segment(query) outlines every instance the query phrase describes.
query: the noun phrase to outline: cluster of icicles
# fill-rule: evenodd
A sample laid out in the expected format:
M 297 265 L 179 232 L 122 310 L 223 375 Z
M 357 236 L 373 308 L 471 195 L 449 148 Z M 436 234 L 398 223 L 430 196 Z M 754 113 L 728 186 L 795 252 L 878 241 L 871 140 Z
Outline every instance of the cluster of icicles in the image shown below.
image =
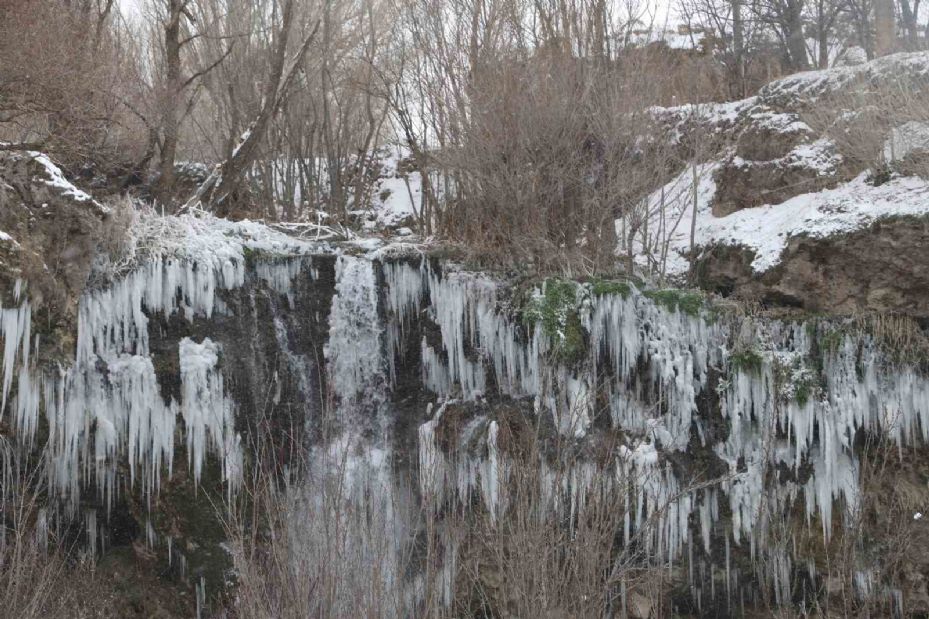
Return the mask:
M 914 369 L 890 364 L 868 335 L 845 335 L 832 351 L 815 351 L 812 330 L 804 324 L 760 323 L 743 319 L 712 319 L 661 306 L 632 286 L 629 294 L 595 295 L 588 290 L 579 305 L 590 345 L 588 359 L 570 367 L 553 360 L 552 345 L 540 325 L 528 333 L 498 306 L 498 289 L 489 278 L 465 272 L 438 273 L 425 265 L 385 264 L 386 304 L 391 317 L 387 341 L 398 347 L 411 321 L 423 311 L 438 325 L 442 336 L 441 351 L 422 340 L 423 383 L 441 398 L 480 399 L 491 383 L 500 395 L 532 399 L 536 412 L 550 414 L 562 435 L 580 440 L 590 431 L 598 390 L 606 389 L 612 423 L 629 437 L 607 469 L 581 461 L 566 471 L 551 471 L 541 462 L 551 509 L 575 512 L 600 483 L 615 483 L 632 490 L 624 523 L 627 541 L 647 520 L 650 529 L 644 541 L 652 557 L 669 564 L 687 554 L 692 562 L 695 542 L 709 552 L 722 501 L 728 501 L 730 524 L 722 536 L 726 545 L 726 588 L 735 587 L 739 577 L 728 569 L 729 544 L 749 544 L 752 554 L 764 551 L 772 518 L 801 500 L 810 527 L 818 517 L 826 541 L 832 530 L 834 504 L 854 514 L 859 500 L 858 464 L 852 445 L 857 429 L 882 432 L 898 444 L 929 439 L 929 380 Z M 497 448 L 497 422 L 485 416 L 473 419 L 460 433 L 458 453 L 442 453 L 435 436 L 445 408 L 440 405 L 419 431 L 422 495 L 468 503 L 477 494 L 493 516 L 505 507 L 508 458 Z M 678 479 L 664 453 L 687 450 L 693 435 L 728 465 L 728 474 L 715 479 Z M 777 374 L 796 360 L 810 359 L 822 354 L 823 386 L 812 398 L 797 397 Z M 710 388 L 716 390 L 721 414 L 729 426 L 727 438 L 711 443 L 705 421 L 697 412 L 697 398 Z M 757 366 L 742 369 L 732 359 L 736 341 L 762 342 Z M 782 568 L 766 575 L 776 594 L 789 601 L 790 556 L 778 556 Z M 766 483 L 765 471 L 781 466 L 795 473 L 802 464 L 811 464 L 813 472 L 804 484 L 789 478 Z M 700 524 L 700 540 L 689 525 L 693 513 Z
M 628 294 L 587 295 L 579 310 L 590 344 L 587 360 L 569 366 L 554 360 L 552 343 L 541 328 L 528 330 L 500 306 L 500 291 L 491 277 L 430 267 L 429 262 L 383 261 L 383 290 L 377 291 L 374 263 L 367 259 L 342 257 L 337 264 L 337 293 L 327 355 L 331 383 L 342 400 L 389 417 L 384 404 L 397 373 L 396 362 L 415 324 L 426 316 L 438 327 L 442 343 L 421 341 L 422 384 L 437 396 L 438 406 L 418 432 L 422 494 L 435 500 L 481 498 L 493 516 L 505 509 L 508 457 L 497 445 L 497 422 L 487 416 L 473 420 L 461 433 L 460 444 L 483 448 L 453 455 L 440 450 L 435 435 L 448 399 L 475 400 L 496 393 L 531 400 L 538 415 L 550 415 L 562 436 L 581 442 L 591 431 L 598 401 L 605 391 L 612 423 L 628 437 L 607 470 L 593 463 L 577 463 L 568 471 L 549 471 L 547 496 L 553 510 L 577 511 L 600 483 L 619 483 L 632 488 L 625 528 L 627 539 L 648 522 L 656 523 L 646 541 L 650 555 L 672 564 L 701 543 L 708 553 L 723 501 L 731 516 L 725 544 L 763 546 L 770 516 L 802 500 L 811 527 L 818 516 L 824 537 L 830 537 L 835 503 L 853 512 L 859 499 L 858 464 L 851 444 L 858 429 L 883 432 L 899 444 L 929 439 L 929 381 L 914 369 L 888 366 L 877 346 L 865 336 L 847 336 L 822 357 L 823 390 L 813 398 L 784 398 L 776 376 L 778 359 L 810 358 L 816 345 L 804 324 L 750 323 L 751 334 L 735 333 L 747 324 L 692 315 L 660 305 L 633 287 Z M 110 502 L 119 486 L 118 462 L 128 463 L 129 483 L 154 494 L 164 473 L 171 474 L 179 415 L 182 419 L 190 468 L 198 479 L 208 452 L 217 455 L 230 491 L 241 482 L 243 453 L 234 425 L 235 405 L 223 390 L 219 345 L 209 339 L 180 341 L 181 402 L 164 401 L 149 352 L 149 316 L 180 314 L 189 320 L 227 311 L 216 292 L 245 285 L 245 260 L 219 254 L 212 260 L 154 259 L 106 289 L 90 291 L 81 299 L 76 357 L 72 366 L 51 372 L 37 367 L 29 303 L 18 286 L 14 307 L 0 308 L 3 353 L 1 414 L 10 414 L 21 442 L 33 444 L 42 410 L 48 423 L 49 481 L 64 502 L 76 506 L 82 485 L 92 485 Z M 730 474 L 698 484 L 677 477 L 664 453 L 687 450 L 695 436 L 727 465 Z M 256 276 L 284 295 L 295 277 L 308 276 L 301 258 L 257 265 Z M 716 389 L 728 432 L 725 439 L 713 444 L 696 402 L 709 389 Z M 735 340 L 764 341 L 766 351 L 757 367 L 739 370 L 731 360 Z M 772 465 L 795 471 L 803 464 L 813 465 L 805 483 L 789 480 L 764 483 Z M 777 574 L 790 574 L 789 558 L 783 557 Z M 377 338 L 383 338 L 384 356 L 377 353 Z M 699 522 L 699 539 L 688 522 Z
M 209 259 L 154 258 L 108 288 L 86 292 L 80 301 L 76 358 L 70 366 L 51 371 L 34 364 L 39 337 L 32 335 L 31 307 L 20 284 L 15 291 L 15 307 L 0 309 L 0 335 L 3 339 L 1 415 L 11 411 L 19 441 L 32 446 L 43 410 L 48 427 L 46 452 L 50 486 L 66 506 L 76 509 L 82 485 L 93 485 L 109 507 L 120 485 L 117 476 L 120 461 L 128 464 L 130 487 L 140 487 L 148 498 L 157 492 L 163 471 L 171 476 L 179 414 L 183 422 L 189 466 L 198 482 L 208 453 L 217 455 L 228 490 L 232 493 L 242 480 L 242 440 L 234 429 L 235 403 L 225 395 L 219 361 L 222 346 L 206 337 L 200 343 L 185 337 L 179 344 L 181 402 L 163 399 L 149 351 L 149 316 L 181 314 L 188 320 L 227 311 L 216 292 L 242 286 L 245 282 L 245 258 L 218 254 Z M 290 262 L 265 264 L 257 275 L 275 290 L 299 272 Z

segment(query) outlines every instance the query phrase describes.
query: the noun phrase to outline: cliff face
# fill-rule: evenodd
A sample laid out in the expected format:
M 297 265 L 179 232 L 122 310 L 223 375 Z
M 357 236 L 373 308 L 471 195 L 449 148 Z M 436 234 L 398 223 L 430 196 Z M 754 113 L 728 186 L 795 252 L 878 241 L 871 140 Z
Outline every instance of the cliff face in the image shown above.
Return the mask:
M 899 69 L 922 79 L 925 54 L 778 81 L 752 100 L 711 107 L 706 117 L 675 121 L 680 110 L 655 111 L 675 131 L 705 131 L 722 151 L 686 170 L 648 201 L 683 195 L 676 220 L 689 224 L 696 208 L 695 254 L 690 254 L 690 230 L 672 230 L 669 255 L 639 263 L 667 262 L 671 276 L 693 272 L 702 288 L 724 296 L 807 310 L 803 318 L 778 319 L 693 291 L 655 288 L 635 280 L 521 282 L 464 269 L 407 244 L 309 244 L 258 224 L 203 217 L 140 217 L 124 232 L 133 251 L 114 269 L 102 238 L 119 217 L 68 183 L 41 154 L 0 152 L 0 338 L 2 342 L 0 433 L 32 456 L 44 455 L 49 498 L 42 515 L 53 533 L 79 538 L 113 572 L 140 568 L 179 602 L 169 608 L 154 595 L 126 593 L 144 613 L 191 614 L 199 599 L 220 599 L 237 576 L 222 519 L 226 505 L 250 490 L 259 457 L 277 471 L 301 470 L 286 492 L 287 529 L 300 543 L 287 553 L 299 574 L 336 562 L 356 586 L 376 585 L 396 596 L 395 614 L 467 608 L 496 616 L 591 614 L 738 616 L 776 606 L 913 614 L 929 612 L 926 442 L 929 438 L 929 343 L 914 319 L 927 317 L 929 184 L 900 170 L 877 182 L 802 119 L 806 108 L 864 80 L 876 84 Z M 553 555 L 594 555 L 606 549 L 582 597 L 567 589 L 534 607 L 524 607 L 506 561 L 562 568 Z M 523 530 L 527 496 L 535 521 L 545 523 L 559 552 L 529 553 L 537 533 Z M 333 512 L 366 524 L 337 538 L 336 561 L 326 552 Z M 351 616 L 352 600 L 336 591 L 329 610 Z M 592 522 L 608 528 L 606 535 L 583 547 Z M 337 500 L 320 493 L 319 476 L 339 487 Z
M 110 211 L 86 193 L 74 187 L 48 157 L 40 153 L 17 151 L 0 151 L 0 230 L 4 230 L 3 249 L 8 253 L 0 271 L 4 291 L 13 289 L 15 279 L 27 280 L 32 287 L 31 296 L 36 303 L 44 303 L 63 315 L 74 315 L 78 298 L 83 290 L 100 243 L 102 230 L 110 217 Z
M 776 266 L 760 275 L 752 271 L 752 251 L 743 248 L 722 246 L 707 249 L 700 257 L 697 277 L 701 287 L 774 306 L 798 307 L 811 312 L 827 312 L 848 315 L 869 311 L 902 313 L 922 319 L 929 316 L 929 299 L 924 293 L 929 282 L 926 264 L 929 257 L 929 219 L 922 217 L 901 217 L 878 221 L 861 230 L 828 238 L 794 237 L 789 240 Z
M 464 509 L 503 522 L 519 502 L 515 489 L 530 466 L 539 489 L 537 508 L 567 526 L 593 507 L 593 497 L 611 495 L 623 519 L 617 548 L 633 548 L 636 569 L 670 569 L 671 585 L 658 593 L 630 584 L 626 597 L 642 617 L 660 607 L 684 614 L 718 616 L 752 605 L 828 602 L 844 582 L 863 581 L 859 595 L 887 608 L 923 609 L 926 598 L 922 565 L 909 550 L 899 557 L 906 570 L 887 574 L 874 558 L 891 536 L 874 528 L 869 513 L 884 510 L 912 540 L 921 540 L 923 522 L 909 514 L 929 496 L 918 481 L 925 472 L 914 460 L 909 494 L 887 500 L 874 488 L 875 444 L 906 452 L 920 449 L 929 434 L 929 380 L 921 373 L 919 351 L 903 357 L 885 328 L 841 321 L 785 322 L 733 314 L 694 293 L 651 289 L 628 282 L 548 282 L 528 288 L 425 258 L 412 246 L 394 246 L 361 255 L 300 243 L 255 224 L 185 217 L 161 222 L 165 250 L 145 256 L 127 275 L 82 294 L 75 360 L 63 373 L 35 363 L 26 300 L 4 311 L 4 389 L 10 433 L 25 444 L 46 445 L 55 497 L 48 509 L 108 542 L 104 557 L 142 538 L 167 581 L 220 593 L 231 574 L 216 506 L 243 488 L 259 436 L 273 445 L 274 461 L 305 458 L 317 472 L 342 464 L 348 490 L 343 505 L 374 505 L 394 533 L 387 550 L 368 557 L 413 610 L 418 607 L 417 554 L 410 555 L 406 536 L 435 535 L 445 561 L 444 596 L 448 603 L 462 596 L 466 573 L 455 574 L 453 539 L 403 516 L 427 507 L 441 523 Z M 481 584 L 495 609 L 513 608 L 512 592 L 492 569 Z M 854 539 L 853 561 L 838 572 L 830 562 Z M 294 517 L 310 539 L 319 534 L 298 511 Z M 863 526 L 874 532 L 867 542 L 856 533 Z M 302 509 L 314 509 L 310 485 Z

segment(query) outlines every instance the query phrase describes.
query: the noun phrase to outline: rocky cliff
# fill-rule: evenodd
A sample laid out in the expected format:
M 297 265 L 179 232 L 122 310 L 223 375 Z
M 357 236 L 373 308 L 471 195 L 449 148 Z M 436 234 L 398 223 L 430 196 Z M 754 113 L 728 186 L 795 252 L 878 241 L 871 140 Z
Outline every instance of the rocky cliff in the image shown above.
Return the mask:
M 648 198 L 650 211 L 676 223 L 670 233 L 656 217 L 649 229 L 668 238 L 668 256 L 661 255 L 664 244 L 657 237 L 641 244 L 651 249 L 638 257 L 640 265 L 662 265 L 666 275 L 689 275 L 707 290 L 773 306 L 788 305 L 815 312 L 894 311 L 925 318 L 927 301 L 921 293 L 925 219 L 929 208 L 929 187 L 926 183 L 926 106 L 909 105 L 900 88 L 917 93 L 929 92 L 929 57 L 924 53 L 894 54 L 862 65 L 803 73 L 780 79 L 762 88 L 758 95 L 742 101 L 655 110 L 672 144 L 686 145 L 681 154 L 694 159 L 692 166 Z M 691 222 L 697 223 L 691 247 Z M 693 139 L 702 145 L 694 151 Z
M 878 181 L 803 120 L 806 107 L 864 79 L 874 84 L 898 69 L 922 80 L 926 55 L 902 56 L 855 68 L 808 74 L 774 83 L 753 100 L 718 106 L 675 126 L 676 110 L 655 111 L 677 131 L 708 131 L 722 150 L 684 170 L 648 202 L 683 194 L 679 222 L 697 221 L 696 254 L 690 254 L 689 230 L 672 230 L 672 251 L 661 259 L 671 276 L 693 275 L 707 292 L 662 287 L 631 276 L 608 279 L 521 279 L 467 269 L 420 245 L 372 240 L 334 245 L 297 239 L 260 224 L 189 215 L 119 214 L 68 183 L 46 157 L 36 153 L 0 153 L 0 277 L 3 282 L 0 435 L 42 465 L 48 484 L 37 532 L 81 543 L 121 589 L 119 604 L 143 615 L 186 616 L 220 606 L 239 578 L 223 514 L 250 494 L 258 465 L 271 463 L 285 490 L 286 528 L 299 543 L 286 555 L 299 575 L 335 562 L 347 582 L 395 595 L 390 614 L 526 615 L 518 590 L 540 573 L 573 565 L 565 556 L 603 556 L 583 595 L 560 588 L 535 600 L 548 616 L 605 614 L 634 616 L 743 616 L 792 608 L 831 617 L 857 612 L 917 615 L 929 613 L 926 442 L 929 438 L 929 344 L 918 322 L 929 310 L 925 294 L 929 184 L 900 167 Z M 346 587 L 331 587 L 328 610 L 347 617 L 357 608 Z M 312 479 L 332 472 L 340 492 L 334 503 Z M 364 525 L 338 534 L 327 528 L 333 512 Z M 557 573 L 557 582 L 580 582 L 580 568 Z M 547 525 L 544 549 L 526 520 Z M 106 230 L 118 230 L 122 248 L 109 248 Z M 513 563 L 534 566 L 522 582 Z

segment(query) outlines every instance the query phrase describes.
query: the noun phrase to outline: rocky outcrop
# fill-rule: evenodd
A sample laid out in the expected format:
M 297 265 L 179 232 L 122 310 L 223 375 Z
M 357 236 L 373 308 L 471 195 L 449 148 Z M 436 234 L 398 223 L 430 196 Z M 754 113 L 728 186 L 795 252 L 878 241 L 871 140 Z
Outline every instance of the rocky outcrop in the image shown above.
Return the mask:
M 767 304 L 799 307 L 812 312 L 847 314 L 868 311 L 901 313 L 919 317 L 929 317 L 929 217 L 901 217 L 878 221 L 866 228 L 847 234 L 824 238 L 799 235 L 789 239 L 777 266 L 761 274 L 755 273 L 752 268 L 754 252 L 746 247 L 721 245 L 708 248 L 701 254 L 697 268 L 699 284 L 704 288 L 743 299 L 760 301 Z
M 758 160 L 748 160 L 736 154 L 726 159 L 713 175 L 717 188 L 712 207 L 713 216 L 722 217 L 743 209 L 769 204 L 778 204 L 798 195 L 815 192 L 834 187 L 843 179 L 843 159 L 832 142 L 825 139 L 809 142 L 801 140 L 784 155 Z M 795 134 L 786 134 L 770 141 L 773 147 L 766 149 L 770 152 L 777 152 L 777 148 L 795 139 Z M 744 140 L 740 137 L 739 144 L 759 144 L 754 136 Z M 765 147 L 750 146 L 744 150 L 761 150 Z
M 717 191 L 713 204 L 713 215 L 721 217 L 745 208 L 778 204 L 798 195 L 820 191 L 852 179 L 865 168 L 867 163 L 850 156 L 824 134 L 843 110 L 863 105 L 865 94 L 883 89 L 905 87 L 916 93 L 929 88 L 929 54 L 921 52 L 888 56 L 865 64 L 801 73 L 774 81 L 760 90 L 757 96 L 740 101 L 651 109 L 651 116 L 663 130 L 665 139 L 679 158 L 687 160 L 697 154 L 705 160 L 719 159 L 720 163 L 714 175 Z
M 907 86 L 919 90 L 929 86 L 929 55 L 925 52 L 913 52 L 888 55 L 863 64 L 839 67 L 826 70 L 799 73 L 772 82 L 761 89 L 757 97 L 759 103 L 780 111 L 792 110 L 796 111 L 807 110 L 814 106 L 822 106 L 847 96 L 851 93 L 890 86 L 897 88 Z
M 65 179 L 59 168 L 44 154 L 28 151 L 0 151 L 0 290 L 7 292 L 17 289 L 16 281 L 28 282 L 29 294 L 35 309 L 42 309 L 48 314 L 51 323 L 70 323 L 76 318 L 77 302 L 90 274 L 92 263 L 105 237 L 104 231 L 112 219 L 110 210 Z M 12 298 L 0 299 L 10 306 Z
M 929 52 L 891 55 L 868 63 L 794 75 L 769 83 L 754 97 L 722 107 L 705 106 L 708 116 L 700 126 L 680 124 L 690 130 L 719 126 L 724 148 L 710 151 L 703 164 L 693 166 L 651 194 L 649 206 L 682 222 L 669 238 L 667 255 L 639 256 L 636 261 L 645 268 L 660 263 L 663 275 L 690 282 L 695 266 L 701 287 L 737 297 L 828 312 L 894 312 L 929 317 L 929 303 L 919 290 L 926 285 L 925 221 L 929 218 L 929 135 L 924 120 L 894 93 L 904 87 L 911 97 L 929 91 Z M 677 127 L 670 128 L 667 140 L 674 145 L 681 141 Z M 648 228 L 661 229 L 658 218 Z
M 756 105 L 741 115 L 742 128 L 738 135 L 734 152 L 722 162 L 714 174 L 717 190 L 713 200 L 712 211 L 715 216 L 722 217 L 742 209 L 768 204 L 778 204 L 794 196 L 833 187 L 847 176 L 844 172 L 843 160 L 834 143 L 826 139 L 819 139 L 811 127 L 795 112 L 778 112 L 764 105 Z

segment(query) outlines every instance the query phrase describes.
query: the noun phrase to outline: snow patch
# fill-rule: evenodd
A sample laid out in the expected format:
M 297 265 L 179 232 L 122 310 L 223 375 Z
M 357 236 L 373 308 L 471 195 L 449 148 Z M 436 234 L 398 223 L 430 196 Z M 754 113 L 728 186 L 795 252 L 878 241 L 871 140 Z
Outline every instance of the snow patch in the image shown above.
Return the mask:
M 778 264 L 782 253 L 791 238 L 802 236 L 818 239 L 847 234 L 864 229 L 879 220 L 902 216 L 929 217 L 929 183 L 917 177 L 897 177 L 879 186 L 870 184 L 867 172 L 833 189 L 796 196 L 780 204 L 743 209 L 724 217 L 714 217 L 711 206 L 716 187 L 712 176 L 722 164 L 714 162 L 698 166 L 697 207 L 695 242 L 697 248 L 724 245 L 746 248 L 754 253 L 752 268 L 757 273 L 764 273 Z M 693 173 L 689 168 L 649 197 L 651 228 L 659 231 L 658 219 L 663 199 L 667 218 L 677 222 L 668 235 L 667 273 L 671 275 L 685 274 L 689 267 L 690 235 L 693 210 Z M 821 171 L 826 174 L 832 164 L 828 158 L 820 158 L 816 144 L 809 146 L 813 160 L 822 163 Z M 645 264 L 661 260 L 661 256 L 653 253 L 645 256 L 640 243 L 636 247 L 638 263 Z

